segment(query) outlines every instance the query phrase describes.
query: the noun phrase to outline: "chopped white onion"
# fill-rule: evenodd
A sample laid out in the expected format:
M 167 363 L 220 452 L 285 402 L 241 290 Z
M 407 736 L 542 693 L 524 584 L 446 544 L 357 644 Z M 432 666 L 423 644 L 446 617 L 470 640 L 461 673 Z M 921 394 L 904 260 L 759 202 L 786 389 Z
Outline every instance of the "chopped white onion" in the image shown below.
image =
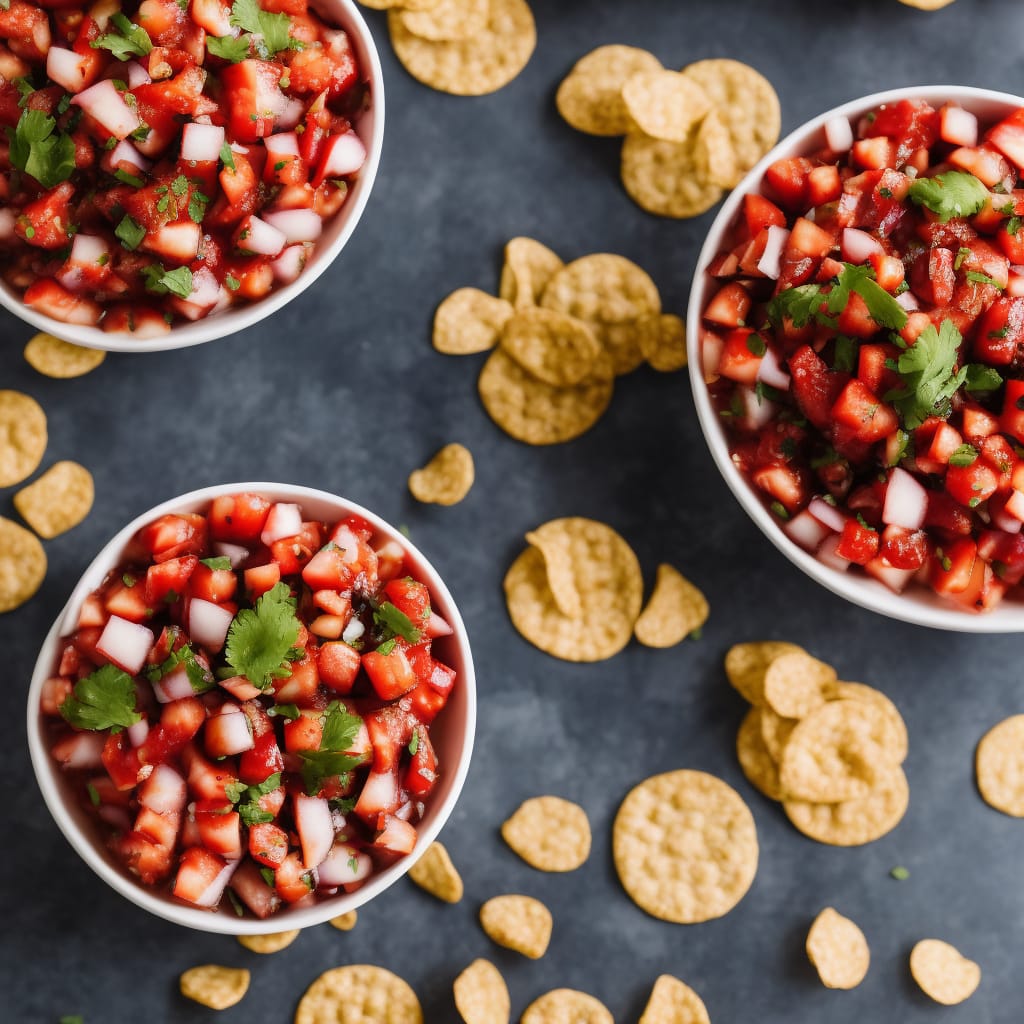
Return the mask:
M 211 651 L 219 651 L 223 645 L 234 616 L 230 610 L 202 599 L 192 598 L 189 607 L 189 630 L 192 640 Z
M 775 353 L 771 348 L 767 348 L 758 369 L 757 379 L 772 387 L 782 391 L 789 390 L 791 378 L 779 361 Z
M 278 540 L 296 536 L 302 531 L 302 519 L 301 508 L 298 504 L 279 502 L 272 506 L 265 522 L 261 537 L 262 543 L 268 546 Z
M 768 236 L 765 249 L 757 265 L 759 271 L 771 280 L 777 280 L 781 271 L 781 259 L 790 234 L 788 229 L 772 224 L 768 229 Z
M 250 216 L 246 222 L 247 228 L 241 243 L 242 247 L 247 251 L 252 253 L 271 256 L 277 256 L 285 246 L 287 240 L 283 232 L 265 221 L 255 216 Z
M 332 136 L 326 142 L 316 177 L 320 181 L 331 178 L 341 177 L 355 173 L 360 170 L 366 159 L 367 153 L 366 148 L 359 136 L 353 130 L 344 134 Z
M 827 147 L 834 153 L 842 153 L 847 151 L 853 146 L 854 136 L 852 127 L 848 119 L 840 116 L 829 120 L 824 128 Z
M 140 127 L 140 121 L 136 112 L 129 107 L 111 80 L 103 80 L 75 95 L 70 102 L 79 106 L 112 135 L 119 139 L 123 139 Z
M 322 232 L 323 222 L 317 213 L 309 209 L 291 209 L 264 213 L 264 221 L 283 234 L 286 244 L 311 242 L 319 238 Z
M 180 157 L 184 161 L 209 162 L 218 160 L 225 138 L 225 131 L 223 127 L 192 122 L 185 125 L 182 132 Z
M 215 555 L 228 558 L 232 569 L 236 569 L 248 558 L 250 553 L 248 549 L 240 545 L 230 543 L 221 541 L 215 541 L 212 546 Z
M 816 496 L 808 505 L 808 512 L 831 530 L 839 533 L 844 529 L 847 518 L 837 507 Z
M 872 255 L 885 255 L 885 250 L 881 242 L 865 231 L 854 228 L 844 228 L 841 243 L 841 253 L 844 261 L 855 264 L 865 263 Z
M 940 113 L 940 135 L 944 142 L 959 146 L 973 147 L 977 145 L 979 134 L 978 121 L 976 115 L 958 106 L 947 105 L 943 107 Z
M 156 642 L 152 630 L 140 624 L 112 615 L 108 620 L 96 644 L 96 650 L 102 655 L 133 676 L 140 672 L 147 656 Z
M 804 549 L 811 552 L 816 551 L 821 543 L 832 532 L 806 509 L 804 509 L 783 525 L 783 530 L 794 542 Z
M 900 526 L 910 530 L 920 529 L 926 516 L 928 500 L 927 491 L 911 474 L 901 468 L 897 467 L 891 470 L 888 480 L 882 512 L 882 519 L 888 525 Z

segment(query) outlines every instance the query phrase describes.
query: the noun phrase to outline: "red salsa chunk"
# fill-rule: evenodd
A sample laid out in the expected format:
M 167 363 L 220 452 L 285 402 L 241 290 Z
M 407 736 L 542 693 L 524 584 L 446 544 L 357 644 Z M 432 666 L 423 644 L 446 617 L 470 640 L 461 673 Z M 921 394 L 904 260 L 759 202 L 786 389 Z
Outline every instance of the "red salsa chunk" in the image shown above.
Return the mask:
M 333 523 L 304 520 L 300 506 L 242 493 L 215 499 L 206 514 L 166 514 L 138 531 L 124 559 L 86 601 L 41 699 L 52 753 L 115 858 L 145 885 L 160 887 L 188 905 L 215 910 L 227 895 L 237 913 L 265 918 L 287 903 L 303 905 L 362 885 L 374 872 L 411 852 L 417 840 L 417 827 L 441 769 L 431 741 L 431 725 L 456 686 L 456 673 L 434 654 L 453 630 L 432 608 L 428 587 L 408 573 L 403 549 L 355 516 Z
M 905 100 L 881 106 L 852 125 L 842 117 L 826 123 L 819 151 L 779 160 L 766 169 L 760 193 L 747 194 L 727 245 L 707 269 L 715 282 L 702 324 L 702 368 L 736 463 L 792 540 L 839 571 L 857 567 L 899 593 L 913 581 L 973 612 L 990 610 L 1024 578 L 1024 108 L 995 124 L 980 124 L 975 114 L 949 103 L 938 110 L 922 101 Z

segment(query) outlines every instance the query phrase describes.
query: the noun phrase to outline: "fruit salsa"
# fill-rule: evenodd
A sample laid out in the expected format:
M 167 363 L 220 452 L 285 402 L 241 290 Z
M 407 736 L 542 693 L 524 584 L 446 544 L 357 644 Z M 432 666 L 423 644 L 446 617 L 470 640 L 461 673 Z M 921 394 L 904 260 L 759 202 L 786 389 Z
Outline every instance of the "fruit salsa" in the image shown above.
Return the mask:
M 413 851 L 420 819 L 440 772 L 429 731 L 456 684 L 456 672 L 432 655 L 433 641 L 452 634 L 452 627 L 432 609 L 428 587 L 410 575 L 403 548 L 354 515 L 331 524 L 305 520 L 299 505 L 250 494 L 216 497 L 206 513 L 166 514 L 141 529 L 99 588 L 86 598 L 53 676 L 44 685 L 41 710 L 49 723 L 49 747 L 114 858 L 139 880 L 196 907 L 216 909 L 226 894 L 237 911 L 265 918 L 284 905 L 304 904 L 359 887 L 376 871 Z
M 760 193 L 747 194 L 728 244 L 707 269 L 718 285 L 704 310 L 701 343 L 704 375 L 727 436 L 733 460 L 792 540 L 838 571 L 859 567 L 898 593 L 915 580 L 972 612 L 991 609 L 1024 578 L 1024 119 L 1024 108 L 988 125 L 961 107 L 905 99 L 876 108 L 853 125 L 842 116 L 826 123 L 819 151 L 778 160 L 766 169 Z
M 239 302 L 257 300 L 299 276 L 324 226 L 344 205 L 352 178 L 363 165 L 367 151 L 351 124 L 369 100 L 347 33 L 324 23 L 302 0 L 147 0 L 138 3 L 99 0 L 87 9 L 58 0 L 0 2 L 0 122 L 6 131 L 0 149 L 0 274 L 30 308 L 59 320 L 147 338 L 166 333 L 174 322 L 195 321 Z

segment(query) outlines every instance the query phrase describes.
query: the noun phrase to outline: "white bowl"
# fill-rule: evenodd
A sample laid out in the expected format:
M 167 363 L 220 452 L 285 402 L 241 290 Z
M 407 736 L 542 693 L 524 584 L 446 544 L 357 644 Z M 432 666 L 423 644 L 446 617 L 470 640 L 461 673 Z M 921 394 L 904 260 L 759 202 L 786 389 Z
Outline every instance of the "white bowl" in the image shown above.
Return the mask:
M 881 104 L 917 98 L 938 106 L 951 99 L 977 115 L 981 121 L 991 123 L 1024 105 L 1024 98 L 985 89 L 939 85 L 897 89 L 856 99 L 815 117 L 787 136 L 747 174 L 723 205 L 711 227 L 699 256 L 688 303 L 688 352 L 692 390 L 701 427 L 715 463 L 732 492 L 757 526 L 790 561 L 832 592 L 857 605 L 903 621 L 945 630 L 978 633 L 1024 632 L 1024 604 L 1007 598 L 991 612 L 977 614 L 955 606 L 913 581 L 902 594 L 896 594 L 881 583 L 854 570 L 844 573 L 827 566 L 789 539 L 756 494 L 752 486 L 731 460 L 727 438 L 704 383 L 700 339 L 703 308 L 717 284 L 706 269 L 723 247 L 723 240 L 739 214 L 745 194 L 759 191 L 766 168 L 776 160 L 810 153 L 824 147 L 824 124 L 834 116 L 855 120 Z
M 465 626 L 450 593 L 437 571 L 406 537 L 375 514 L 346 499 L 311 488 L 273 483 L 247 482 L 206 487 L 166 501 L 130 521 L 102 549 L 86 570 L 45 638 L 34 669 L 28 697 L 27 720 L 30 755 L 36 778 L 51 815 L 76 852 L 105 882 L 136 905 L 164 919 L 202 931 L 230 934 L 261 934 L 311 926 L 360 907 L 401 878 L 432 843 L 450 815 L 466 779 L 472 752 L 476 719 L 476 693 L 473 661 Z M 368 882 L 355 892 L 328 897 L 305 909 L 285 906 L 265 920 L 236 916 L 226 898 L 217 912 L 192 907 L 155 888 L 145 886 L 110 854 L 103 842 L 99 825 L 75 796 L 63 771 L 50 755 L 40 703 L 42 687 L 59 661 L 62 638 L 74 631 L 81 605 L 122 557 L 129 541 L 141 527 L 166 513 L 205 510 L 216 496 L 244 492 L 260 493 L 273 500 L 298 502 L 307 517 L 330 521 L 353 515 L 362 516 L 382 537 L 399 542 L 415 575 L 427 584 L 435 609 L 454 629 L 453 635 L 433 641 L 441 659 L 457 672 L 456 685 L 446 705 L 432 725 L 430 735 L 441 766 L 440 780 L 428 800 L 413 852 L 371 876 Z
M 102 327 L 70 324 L 49 317 L 26 306 L 19 292 L 0 280 L 0 305 L 34 327 L 80 346 L 118 352 L 150 352 L 183 348 L 219 339 L 255 325 L 297 297 L 320 277 L 344 248 L 362 215 L 375 180 L 383 145 L 385 104 L 382 71 L 378 54 L 370 31 L 353 0 L 311 0 L 310 6 L 330 25 L 344 29 L 349 35 L 356 57 L 370 92 L 370 106 L 354 126 L 367 149 L 367 158 L 343 206 L 334 217 L 324 223 L 323 232 L 303 270 L 294 282 L 276 288 L 265 298 L 239 305 L 191 323 L 175 323 L 167 334 L 148 339 L 135 339 L 131 335 L 105 332 Z

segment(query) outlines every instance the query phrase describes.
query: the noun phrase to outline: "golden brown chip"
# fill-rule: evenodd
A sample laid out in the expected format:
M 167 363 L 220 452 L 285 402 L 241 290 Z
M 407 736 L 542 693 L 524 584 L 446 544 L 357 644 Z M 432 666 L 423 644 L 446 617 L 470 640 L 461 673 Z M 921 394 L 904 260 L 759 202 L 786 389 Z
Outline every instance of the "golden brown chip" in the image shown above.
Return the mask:
M 329 919 L 328 923 L 333 927 L 341 931 L 350 931 L 356 926 L 358 918 L 357 911 L 353 910 L 345 913 L 334 918 Z
M 44 411 L 34 399 L 23 393 L 11 390 L 0 390 L 0 487 L 6 487 L 20 482 L 34 472 L 41 460 L 47 446 L 47 421 Z
M 416 499 L 422 502 L 450 506 L 456 504 L 464 499 L 473 485 L 475 477 L 475 470 L 472 455 L 465 446 L 453 442 L 440 449 L 423 468 L 415 470 L 408 479 L 409 490 Z
M 627 79 L 622 88 L 622 98 L 630 118 L 641 132 L 654 138 L 674 142 L 686 142 L 692 128 L 706 116 L 711 109 L 711 102 L 700 86 L 692 79 L 672 70 L 657 69 L 637 72 Z
M 300 929 L 293 929 L 280 932 L 257 935 L 240 935 L 236 938 L 242 946 L 253 952 L 261 954 L 271 954 L 283 950 L 292 944 L 300 933 Z
M 642 340 L 642 324 L 651 317 L 638 320 L 612 324 L 604 324 L 594 323 L 590 325 L 610 361 L 616 376 L 622 376 L 635 370 L 643 363 Z
M 501 827 L 501 833 L 507 844 L 526 862 L 539 870 L 550 872 L 568 872 L 580 867 L 588 858 L 592 841 L 590 825 L 585 811 L 579 805 L 555 796 L 543 796 L 527 799 Z
M 754 787 L 769 799 L 781 801 L 784 795 L 780 784 L 777 764 L 772 757 L 762 735 L 762 718 L 764 709 L 752 706 L 746 714 L 738 732 L 736 741 L 737 757 L 744 774 Z
M 544 904 L 530 896 L 509 894 L 491 898 L 480 909 L 480 921 L 484 931 L 495 943 L 518 952 L 531 959 L 537 959 L 545 954 L 550 940 L 553 922 L 550 912 Z
M 440 0 L 358 0 L 362 5 L 369 8 L 377 10 L 387 10 L 391 8 L 401 7 L 406 10 L 418 11 L 421 10 L 428 10 L 436 5 Z
M 636 323 L 639 338 L 640 354 L 656 371 L 665 373 L 678 371 L 687 366 L 687 356 L 685 322 L 675 314 L 662 314 L 657 316 L 645 317 Z
M 701 122 L 695 138 L 695 160 L 698 177 L 710 185 L 715 185 L 728 189 L 738 180 L 737 171 L 737 158 L 728 127 L 717 110 L 712 110 Z
M 607 408 L 614 390 L 614 378 L 608 363 L 599 363 L 599 371 L 572 388 L 557 388 L 542 382 L 528 373 L 503 350 L 499 349 L 491 353 L 480 374 L 478 390 L 485 409 L 497 425 L 512 437 L 525 443 L 538 446 L 560 443 L 574 439 L 593 427 Z
M 400 13 L 394 10 L 389 11 L 388 22 L 392 43 L 397 57 L 414 78 L 434 89 L 460 96 L 474 96 L 495 92 L 516 77 L 528 63 L 536 44 L 536 29 L 532 12 L 525 0 L 490 0 L 486 27 L 469 38 L 440 41 L 424 39 L 412 33 L 407 27 Z
M 710 613 L 708 603 L 703 593 L 669 564 L 663 563 L 658 567 L 655 587 L 634 628 L 635 636 L 640 643 L 650 647 L 665 648 L 676 645 L 702 626 Z
M 770 82 L 750 66 L 732 59 L 710 59 L 693 63 L 683 69 L 683 73 L 702 87 L 727 128 L 736 158 L 736 173 L 733 181 L 727 183 L 726 187 L 733 187 L 747 171 L 754 166 L 777 141 L 781 127 L 781 112 L 778 97 Z
M 489 0 L 438 0 L 425 10 L 410 10 L 406 4 L 399 14 L 406 28 L 415 35 L 426 40 L 443 41 L 468 39 L 485 29 L 488 18 Z
M 482 958 L 476 960 L 460 973 L 454 983 L 454 996 L 457 1009 L 465 1024 L 508 1024 L 511 1010 L 510 997 L 507 986 L 500 972 L 490 961 Z
M 519 1024 L 613 1024 L 612 1016 L 605 1006 L 596 998 L 580 991 L 562 988 L 550 991 L 538 998 L 524 1011 Z
M 893 768 L 878 782 L 873 790 L 864 798 L 831 804 L 789 800 L 783 802 L 783 808 L 793 825 L 806 836 L 824 844 L 844 847 L 862 845 L 880 838 L 897 826 L 905 814 L 909 800 L 909 790 L 905 774 L 900 768 Z
M 620 45 L 608 45 L 597 48 L 581 58 L 560 85 L 556 95 L 556 106 L 563 119 L 579 131 L 601 136 L 617 136 L 625 134 L 630 126 L 630 119 L 622 98 L 622 87 L 631 76 L 639 72 L 660 70 L 663 66 L 654 55 L 642 49 Z
M 773 761 L 778 765 L 781 761 L 785 745 L 799 720 L 781 717 L 767 706 L 761 707 L 760 723 L 762 738 L 766 748 Z
M 1024 817 L 1024 715 L 1016 715 L 1003 720 L 991 729 L 979 742 L 976 753 L 976 773 L 978 789 L 985 801 L 994 808 L 1010 816 Z
M 94 498 L 94 485 L 92 475 L 83 466 L 71 461 L 57 462 L 31 484 L 20 490 L 13 498 L 15 507 L 24 520 L 43 538 L 52 539 L 79 524 L 88 514 L 92 507 Z
M 587 255 L 568 264 L 551 278 L 542 296 L 541 305 L 589 323 L 606 324 L 629 323 L 661 312 L 661 301 L 657 287 L 648 274 L 636 264 L 622 256 L 608 253 Z
M 889 721 L 894 736 L 891 751 L 897 763 L 902 764 L 908 755 L 909 741 L 906 725 L 899 711 L 893 702 L 878 690 L 862 683 L 839 681 L 833 687 L 833 699 L 854 699 L 876 706 Z
M 592 373 L 602 349 L 592 330 L 583 322 L 565 314 L 544 308 L 530 307 L 519 311 L 506 323 L 501 339 L 502 348 L 526 371 L 539 380 L 556 387 L 569 387 L 577 384 Z
M 761 641 L 735 644 L 727 653 L 725 659 L 725 671 L 730 683 L 749 703 L 760 706 L 765 704 L 764 689 L 765 674 L 769 665 L 775 658 L 787 653 L 802 651 L 799 646 L 785 641 Z
M 475 288 L 460 288 L 448 296 L 439 306 L 435 314 L 433 332 L 433 346 L 439 351 L 446 354 L 461 355 L 479 353 L 493 348 L 497 343 L 504 325 L 513 314 L 514 310 L 510 304 Z
M 696 992 L 680 980 L 670 975 L 660 975 L 656 981 L 639 1024 L 710 1024 L 710 1018 L 704 1003 Z
M 53 379 L 68 379 L 83 376 L 98 367 L 106 357 L 106 351 L 82 347 L 69 343 L 47 333 L 38 333 L 28 342 L 24 350 L 24 358 L 38 372 Z
M 635 554 L 622 537 L 605 524 L 579 517 L 554 520 L 540 527 L 530 535 L 544 544 L 567 544 L 582 609 L 579 617 L 572 619 L 559 610 L 551 590 L 544 555 L 533 544 L 519 556 L 506 574 L 504 586 L 509 612 L 515 627 L 531 643 L 550 654 L 568 661 L 587 662 L 603 660 L 615 654 L 629 642 L 642 600 L 642 575 Z
M 44 581 L 47 565 L 46 555 L 38 537 L 11 520 L 0 516 L 0 613 L 8 612 L 18 607 L 34 595 Z
M 328 970 L 313 982 L 301 999 L 296 1012 L 294 1024 L 395 1024 L 422 1024 L 423 1018 L 421 1006 L 415 993 L 404 980 L 384 968 L 372 965 L 349 965 Z
M 870 951 L 864 934 L 856 924 L 830 907 L 826 907 L 816 917 L 809 931 L 806 941 L 806 951 L 809 959 L 816 969 L 823 984 L 828 988 L 848 990 L 856 987 L 864 980 L 870 965 Z
M 901 3 L 925 11 L 935 11 L 951 4 L 955 0 L 900 0 Z
M 833 667 L 801 651 L 781 655 L 773 660 L 766 670 L 764 685 L 765 700 L 768 706 L 783 718 L 801 719 L 828 701 L 838 676 Z
M 866 797 L 878 780 L 899 763 L 899 737 L 890 719 L 879 706 L 862 701 L 845 699 L 828 702 L 802 719 L 792 732 L 785 747 L 780 765 L 780 779 L 784 790 L 795 799 L 821 803 L 834 803 Z
M 549 279 L 564 266 L 563 261 L 549 248 L 536 240 L 526 237 L 517 237 L 510 240 L 505 246 L 505 263 L 503 267 L 499 294 L 501 298 L 509 302 L 518 310 L 538 305 Z
M 683 219 L 697 216 L 714 206 L 722 197 L 723 189 L 700 175 L 696 144 L 698 129 L 693 129 L 685 142 L 666 142 L 635 131 L 626 134 L 621 155 L 621 178 L 627 193 L 640 207 L 655 215 Z
M 754 880 L 758 861 L 758 845 L 754 818 L 738 793 L 720 779 L 700 771 L 680 770 L 650 777 L 628 793 L 617 814 L 613 830 L 613 855 L 619 877 L 629 897 L 652 916 L 677 923 L 696 923 L 723 916 L 741 900 Z
M 964 957 L 955 947 L 941 940 L 933 939 L 922 939 L 914 946 L 910 955 L 910 968 L 912 976 L 925 994 L 938 1003 L 945 1005 L 956 1005 L 968 999 L 978 987 L 981 979 L 981 970 L 978 964 Z
M 571 539 L 567 531 L 548 530 L 529 532 L 524 536 L 527 542 L 539 551 L 544 559 L 548 589 L 560 614 L 571 619 L 579 619 L 583 613 L 582 601 L 576 580 Z
M 186 970 L 180 977 L 180 990 L 183 996 L 203 1005 L 216 1010 L 223 1010 L 235 1005 L 245 996 L 250 984 L 250 973 L 247 969 L 225 967 L 216 965 L 203 965 Z
M 409 871 L 409 876 L 412 881 L 438 899 L 452 904 L 459 902 L 462 898 L 464 889 L 463 882 L 446 849 L 440 842 L 435 841 L 425 852 Z

